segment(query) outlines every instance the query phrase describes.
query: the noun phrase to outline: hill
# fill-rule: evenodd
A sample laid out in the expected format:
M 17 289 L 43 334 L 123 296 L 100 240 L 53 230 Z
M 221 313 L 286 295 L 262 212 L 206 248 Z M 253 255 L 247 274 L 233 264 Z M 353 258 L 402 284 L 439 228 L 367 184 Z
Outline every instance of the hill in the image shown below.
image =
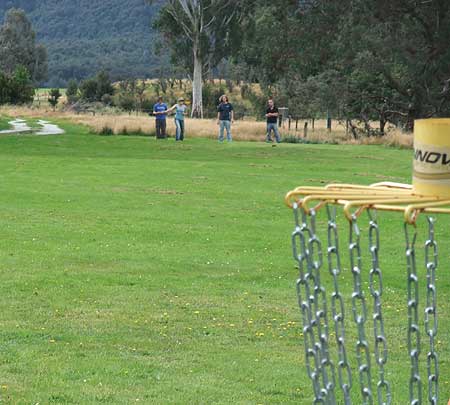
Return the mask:
M 4 13 L 11 7 L 24 9 L 32 22 L 39 41 L 47 46 L 49 57 L 49 80 L 47 84 L 53 86 L 61 86 L 72 78 L 81 79 L 92 75 L 100 69 L 107 69 L 114 78 L 129 77 L 153 77 L 159 67 L 158 59 L 153 51 L 158 34 L 152 30 L 151 21 L 158 10 L 158 6 L 149 6 L 142 0 L 62 0 L 56 2 L 52 0 L 7 0 L 0 3 L 0 20 L 3 20 Z

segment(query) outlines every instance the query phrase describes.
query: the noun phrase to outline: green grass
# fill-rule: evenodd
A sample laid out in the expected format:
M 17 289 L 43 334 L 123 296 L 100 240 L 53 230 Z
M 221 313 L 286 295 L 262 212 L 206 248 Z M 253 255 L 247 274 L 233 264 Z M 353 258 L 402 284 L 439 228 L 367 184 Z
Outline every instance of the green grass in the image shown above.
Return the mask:
M 0 130 L 6 130 L 11 128 L 9 122 L 11 119 L 6 117 L 0 116 Z
M 42 128 L 42 126 L 37 122 L 41 119 L 37 118 L 27 118 L 26 121 L 28 126 L 33 130 L 38 130 Z
M 40 129 L 42 127 L 39 123 L 38 125 L 39 118 L 26 118 L 25 120 L 27 124 L 31 129 L 36 130 Z M 9 123 L 12 119 L 13 118 L 4 117 L 0 117 L 0 130 L 12 129 L 12 127 Z
M 53 89 L 51 88 L 38 88 L 35 90 L 35 94 L 38 95 L 45 95 L 49 94 L 49 92 Z M 67 89 L 65 88 L 59 88 L 60 93 L 64 95 L 65 94 Z
M 0 138 L 0 309 L 0 398 L 4 403 L 19 404 L 115 404 L 134 403 L 159 404 L 311 404 L 313 392 L 305 371 L 300 318 L 295 295 L 296 272 L 291 252 L 292 213 L 282 204 L 285 192 L 299 185 L 318 185 L 334 181 L 366 184 L 384 180 L 409 182 L 412 152 L 375 146 L 283 145 L 272 147 L 263 143 L 219 144 L 211 140 L 189 139 L 183 144 L 140 137 L 104 137 L 89 135 L 87 129 L 61 122 L 67 133 L 62 136 L 10 136 Z M 409 364 L 404 340 L 407 320 L 401 215 L 381 213 L 384 315 L 390 353 L 385 372 L 394 392 L 393 404 L 407 403 Z M 448 398 L 450 374 L 448 304 L 444 293 L 449 290 L 448 258 L 450 233 L 448 218 L 441 217 L 438 223 L 441 260 L 438 276 L 440 325 L 439 336 L 441 398 Z M 342 289 L 349 293 L 353 283 L 347 264 L 342 275 Z M 346 256 L 347 224 L 340 220 L 342 252 Z M 354 395 L 358 404 L 358 376 L 353 375 Z M 420 276 L 424 280 L 423 257 L 419 254 Z M 324 213 L 320 212 L 319 230 L 325 229 Z M 426 354 L 426 336 L 422 332 L 423 358 Z M 364 277 L 366 281 L 369 261 L 365 255 Z M 347 350 L 354 361 L 354 341 Z M 347 320 L 351 329 L 352 314 L 348 305 Z M 370 310 L 373 302 L 364 283 Z M 425 363 L 420 368 L 426 386 Z M 347 333 L 348 341 L 355 335 L 354 328 Z M 367 332 L 371 346 L 374 332 Z M 371 375 L 377 378 L 376 364 Z

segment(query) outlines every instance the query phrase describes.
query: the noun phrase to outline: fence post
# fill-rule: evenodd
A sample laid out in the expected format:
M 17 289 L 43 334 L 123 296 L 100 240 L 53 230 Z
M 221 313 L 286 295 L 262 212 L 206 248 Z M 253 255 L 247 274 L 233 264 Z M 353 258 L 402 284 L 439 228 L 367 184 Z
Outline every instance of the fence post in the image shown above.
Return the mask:
M 279 107 L 279 126 L 285 127 L 285 123 L 288 118 L 290 118 L 289 113 L 289 109 L 286 107 Z

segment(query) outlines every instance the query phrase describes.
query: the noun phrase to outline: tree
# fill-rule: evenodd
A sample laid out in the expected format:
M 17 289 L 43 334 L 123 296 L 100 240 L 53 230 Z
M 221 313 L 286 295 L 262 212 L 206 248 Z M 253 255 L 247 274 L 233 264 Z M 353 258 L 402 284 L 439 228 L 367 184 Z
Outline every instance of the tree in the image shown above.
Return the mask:
M 55 111 L 59 98 L 63 95 L 59 92 L 61 91 L 57 88 L 54 88 L 50 90 L 50 91 L 48 99 L 49 104 L 53 107 L 53 111 Z
M 73 79 L 71 79 L 68 84 L 67 88 L 66 93 L 67 100 L 69 104 L 73 104 L 77 102 L 79 98 L 79 89 L 77 81 Z
M 173 60 L 180 65 L 189 66 L 193 84 L 192 95 L 192 105 L 191 116 L 196 117 L 203 117 L 203 109 L 202 92 L 204 75 L 224 57 L 229 53 L 234 39 L 238 37 L 236 31 L 232 29 L 237 20 L 240 0 L 169 0 L 165 6 L 161 9 L 159 17 L 155 25 L 164 35 L 167 42 L 172 49 Z
M 86 79 L 87 80 L 82 81 L 79 87 L 80 93 L 80 98 L 85 101 L 92 102 L 102 102 L 103 100 L 110 99 L 110 97 L 104 97 L 106 96 L 112 96 L 114 93 L 114 87 L 113 87 L 108 73 L 104 71 L 100 71 L 95 77 Z
M 382 76 L 387 86 L 395 93 L 395 99 L 388 111 L 391 116 L 404 121 L 406 129 L 412 129 L 414 119 L 435 116 L 448 116 L 450 108 L 450 49 L 448 45 L 450 41 L 450 3 L 445 0 L 432 0 L 424 2 L 413 2 L 409 0 L 384 1 L 370 4 L 361 0 L 358 5 L 360 10 L 364 12 L 371 11 L 367 27 L 366 41 L 371 63 Z
M 22 66 L 18 66 L 13 73 L 10 75 L 0 71 L 0 104 L 23 104 L 32 102 L 34 94 L 34 87 L 32 83 L 28 72 L 26 68 Z
M 260 82 L 264 92 L 273 94 L 294 106 L 304 105 L 303 110 L 324 116 L 327 111 L 347 120 L 350 124 L 354 121 L 359 123 L 365 134 L 372 135 L 384 134 L 387 121 L 411 129 L 415 118 L 450 115 L 450 6 L 450 2 L 443 0 L 432 0 L 420 2 L 409 0 L 312 0 L 308 1 L 278 0 L 253 0 L 255 13 L 246 13 L 241 23 L 241 31 L 244 37 L 239 55 L 235 58 L 248 80 Z M 380 127 L 373 129 L 373 121 L 378 121 Z
M 36 36 L 31 24 L 23 10 L 17 9 L 10 9 L 6 14 L 4 23 L 0 30 L 0 69 L 8 74 L 12 74 L 19 65 L 24 66 L 28 71 L 32 80 L 36 83 L 45 79 L 47 74 L 47 53 L 45 47 L 40 44 L 36 44 Z
M 10 79 L 4 72 L 0 71 L 0 105 L 9 103 L 10 101 Z
M 106 71 L 102 70 L 97 74 L 95 79 L 97 83 L 97 88 L 96 93 L 97 97 L 97 101 L 101 101 L 104 96 L 108 95 L 112 96 L 114 93 L 114 89 L 109 75 Z
M 80 87 L 80 98 L 85 101 L 89 102 L 93 102 L 98 101 L 97 98 L 97 83 L 95 79 L 96 78 L 90 78 L 81 82 Z

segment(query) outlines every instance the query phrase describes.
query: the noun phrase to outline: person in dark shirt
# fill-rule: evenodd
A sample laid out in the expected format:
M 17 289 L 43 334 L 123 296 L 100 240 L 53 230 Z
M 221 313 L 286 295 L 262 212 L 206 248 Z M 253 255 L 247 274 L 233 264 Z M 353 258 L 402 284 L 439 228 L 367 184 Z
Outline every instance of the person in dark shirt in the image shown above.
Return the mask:
M 225 128 L 227 132 L 227 141 L 232 143 L 231 125 L 234 121 L 234 113 L 232 104 L 229 101 L 227 96 L 224 95 L 219 98 L 220 103 L 217 110 L 218 112 L 217 119 L 217 123 L 219 126 L 219 142 L 223 142 L 224 137 L 223 134 Z
M 153 108 L 153 113 L 156 117 L 155 123 L 156 125 L 156 139 L 166 139 L 166 117 L 168 108 L 167 104 L 163 102 L 163 97 L 158 97 L 158 103 L 155 104 Z
M 273 142 L 271 138 L 271 131 L 273 131 L 278 144 L 281 141 L 278 129 L 277 123 L 279 114 L 278 109 L 274 104 L 273 98 L 268 100 L 268 104 L 266 112 L 267 123 L 267 127 L 266 142 L 270 143 Z

